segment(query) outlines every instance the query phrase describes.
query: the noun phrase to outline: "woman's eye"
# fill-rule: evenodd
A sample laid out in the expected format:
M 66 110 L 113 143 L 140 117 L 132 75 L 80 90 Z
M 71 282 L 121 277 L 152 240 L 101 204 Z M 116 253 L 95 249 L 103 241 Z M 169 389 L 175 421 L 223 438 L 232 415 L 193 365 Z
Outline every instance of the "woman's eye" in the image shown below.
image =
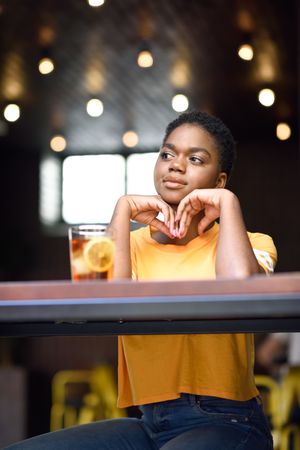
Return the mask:
M 190 161 L 197 164 L 203 164 L 203 160 L 199 157 L 195 156 L 191 156 L 193 157 L 190 157 Z
M 161 159 L 166 160 L 171 158 L 172 157 L 171 153 L 167 152 L 161 152 L 160 155 Z

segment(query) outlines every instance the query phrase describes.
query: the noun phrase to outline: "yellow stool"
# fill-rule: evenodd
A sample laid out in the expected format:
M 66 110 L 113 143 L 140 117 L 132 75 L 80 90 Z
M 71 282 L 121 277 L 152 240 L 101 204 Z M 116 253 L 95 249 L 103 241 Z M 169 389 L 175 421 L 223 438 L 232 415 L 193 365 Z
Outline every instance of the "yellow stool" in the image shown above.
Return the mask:
M 300 450 L 300 426 L 290 423 L 291 414 L 295 405 L 300 405 L 300 368 L 290 368 L 280 384 L 270 377 L 263 375 L 259 375 L 255 376 L 255 381 L 258 389 L 262 389 L 262 397 L 265 413 L 270 419 L 271 427 L 274 443 L 275 450 Z
M 280 446 L 280 450 L 300 450 L 300 431 L 298 426 L 291 424 L 286 426 L 282 429 L 281 433 Z
M 116 407 L 117 397 L 117 389 L 112 366 L 106 365 L 101 365 L 92 370 L 90 382 L 91 392 L 84 397 L 84 406 L 80 409 L 79 422 L 81 423 L 85 423 L 96 420 L 116 418 L 125 417 L 126 415 L 123 410 Z
M 282 400 L 283 420 L 284 424 L 288 424 L 294 407 L 297 405 L 300 405 L 300 367 L 291 367 L 283 378 L 281 385 L 282 395 Z
M 84 371 L 76 370 L 68 370 L 66 371 L 61 371 L 55 374 L 52 380 L 52 404 L 50 416 L 50 430 L 54 431 L 62 428 L 66 428 L 77 424 L 78 420 L 78 407 L 72 404 L 72 396 L 69 391 L 71 386 L 85 385 L 87 393 L 90 389 L 91 370 Z
M 283 416 L 282 420 L 284 425 L 281 433 L 281 443 L 280 450 L 289 450 L 293 447 L 293 450 L 300 450 L 300 426 L 289 422 L 290 421 L 293 410 L 296 405 L 300 406 L 300 367 L 290 367 L 287 373 L 283 378 L 281 385 L 282 416 Z
M 280 449 L 281 435 L 281 428 L 283 424 L 283 418 L 281 406 L 281 392 L 279 384 L 275 380 L 269 376 L 265 375 L 255 375 L 255 382 L 259 390 L 261 390 L 261 396 L 265 413 L 269 419 L 274 443 L 274 450 Z
M 80 371 L 82 370 L 61 371 L 54 375 L 52 382 L 52 403 L 50 419 L 50 430 L 52 431 L 98 420 L 122 417 L 126 416 L 124 410 L 116 408 L 117 398 L 117 391 L 113 368 L 108 365 L 101 365 L 92 370 Z

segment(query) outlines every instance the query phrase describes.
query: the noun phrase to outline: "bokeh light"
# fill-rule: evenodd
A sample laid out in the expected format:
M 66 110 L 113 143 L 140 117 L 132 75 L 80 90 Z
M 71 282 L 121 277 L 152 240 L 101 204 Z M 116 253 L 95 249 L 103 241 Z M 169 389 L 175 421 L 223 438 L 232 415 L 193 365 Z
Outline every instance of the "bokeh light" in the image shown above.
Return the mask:
M 267 88 L 261 90 L 258 95 L 259 102 L 264 106 L 268 107 L 272 106 L 275 101 L 275 94 L 273 90 Z
M 18 120 L 20 116 L 20 107 L 16 104 L 9 104 L 5 107 L 4 112 L 4 116 L 6 120 L 10 122 L 14 122 Z
M 138 143 L 139 139 L 137 133 L 133 131 L 129 130 L 130 131 L 125 132 L 122 138 L 122 141 L 125 146 L 130 148 L 135 147 Z
M 138 55 L 137 62 L 140 67 L 144 68 L 148 68 L 152 66 L 154 62 L 153 56 L 151 52 L 147 50 L 142 50 Z
M 178 94 L 174 96 L 172 100 L 172 105 L 173 109 L 177 112 L 183 112 L 187 110 L 189 106 L 189 101 L 187 97 L 185 95 L 181 94 Z
M 244 44 L 240 46 L 238 50 L 238 54 L 241 59 L 248 61 L 252 60 L 254 55 L 253 48 L 251 45 L 247 44 Z
M 42 58 L 39 62 L 39 67 L 38 65 L 39 71 L 42 75 L 46 75 L 51 73 L 54 69 L 54 63 L 52 59 L 48 58 L 44 57 L 46 58 Z
M 57 152 L 61 152 L 64 151 L 67 145 L 66 139 L 61 135 L 57 135 L 53 137 L 52 138 L 50 142 L 50 147 L 53 151 Z
M 97 7 L 102 6 L 105 2 L 105 0 L 88 0 L 88 4 L 93 7 Z
M 286 123 L 284 122 L 280 122 L 282 123 L 278 123 L 276 129 L 276 135 L 279 140 L 286 140 L 290 138 L 291 134 L 291 130 L 290 126 Z
M 103 104 L 101 100 L 97 99 L 94 98 L 94 99 L 89 100 L 86 107 L 87 113 L 92 117 L 97 117 L 101 116 L 104 110 Z

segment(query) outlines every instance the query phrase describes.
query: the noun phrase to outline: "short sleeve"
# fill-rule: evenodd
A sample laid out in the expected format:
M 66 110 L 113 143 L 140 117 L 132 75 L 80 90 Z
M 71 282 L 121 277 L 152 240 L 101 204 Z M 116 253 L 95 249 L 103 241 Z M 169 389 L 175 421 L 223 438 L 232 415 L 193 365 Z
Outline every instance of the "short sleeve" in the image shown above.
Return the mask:
M 274 272 L 277 260 L 277 251 L 272 238 L 268 235 L 259 233 L 248 233 L 252 248 L 258 262 L 260 266 L 264 269 L 266 273 L 270 273 Z

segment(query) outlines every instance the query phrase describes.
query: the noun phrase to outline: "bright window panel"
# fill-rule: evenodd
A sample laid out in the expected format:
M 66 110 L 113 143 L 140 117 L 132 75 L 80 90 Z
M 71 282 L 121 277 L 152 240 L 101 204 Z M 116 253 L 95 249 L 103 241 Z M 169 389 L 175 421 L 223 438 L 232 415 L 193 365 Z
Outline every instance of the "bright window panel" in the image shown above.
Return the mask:
M 125 193 L 125 160 L 123 156 L 119 155 L 88 155 L 84 156 L 71 156 L 66 158 L 63 163 L 62 210 L 63 220 L 68 223 L 106 223 L 110 222 L 117 199 Z
M 50 157 L 43 160 L 40 165 L 40 185 L 39 208 L 40 220 L 45 225 L 51 225 L 56 223 L 60 220 L 61 210 L 61 164 L 59 160 L 52 157 Z
M 128 157 L 127 162 L 127 193 L 130 194 L 151 195 L 156 193 L 154 185 L 153 176 L 154 167 L 158 156 L 157 152 L 153 153 L 132 154 Z

